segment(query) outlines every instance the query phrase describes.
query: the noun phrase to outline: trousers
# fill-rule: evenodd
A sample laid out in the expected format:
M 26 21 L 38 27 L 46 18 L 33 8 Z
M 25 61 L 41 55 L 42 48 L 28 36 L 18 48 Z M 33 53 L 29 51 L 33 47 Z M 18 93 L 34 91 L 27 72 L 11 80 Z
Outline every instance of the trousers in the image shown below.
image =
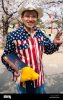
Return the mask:
M 34 88 L 34 93 L 31 94 L 46 94 L 46 91 L 45 84 L 42 84 L 40 87 Z M 16 83 L 16 87 L 18 94 L 27 94 L 26 88 L 23 87 L 17 84 Z

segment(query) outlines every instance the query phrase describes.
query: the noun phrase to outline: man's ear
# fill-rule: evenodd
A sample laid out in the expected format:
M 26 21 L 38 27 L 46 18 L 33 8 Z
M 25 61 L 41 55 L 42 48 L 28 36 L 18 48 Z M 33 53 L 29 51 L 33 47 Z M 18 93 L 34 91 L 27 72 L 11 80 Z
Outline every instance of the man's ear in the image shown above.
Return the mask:
M 21 15 L 21 22 L 23 22 L 23 17 Z

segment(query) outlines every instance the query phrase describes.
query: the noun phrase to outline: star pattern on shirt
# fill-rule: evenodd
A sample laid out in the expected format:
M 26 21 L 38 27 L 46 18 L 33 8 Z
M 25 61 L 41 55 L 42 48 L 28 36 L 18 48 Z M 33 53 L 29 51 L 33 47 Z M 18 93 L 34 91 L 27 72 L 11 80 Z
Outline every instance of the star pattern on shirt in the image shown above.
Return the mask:
M 8 64 L 4 61 L 3 57 L 6 55 L 12 53 L 10 52 L 15 52 L 16 50 L 15 45 L 13 41 L 15 40 L 26 41 L 24 40 L 29 39 L 30 35 L 24 28 L 22 25 L 20 28 L 19 28 L 15 31 L 8 33 L 8 35 L 6 41 L 6 46 L 4 50 L 4 52 L 1 58 L 2 58 L 2 62 L 6 65 L 9 70 L 11 70 Z M 34 35 L 34 37 L 38 38 L 38 43 L 40 46 L 44 46 L 44 53 L 49 54 L 51 54 L 57 50 L 58 50 L 59 46 L 55 45 L 52 43 L 51 43 L 50 39 L 45 36 L 43 32 L 39 29 L 37 29 Z M 22 50 L 28 48 L 29 44 L 28 44 L 24 43 L 26 44 L 20 45 L 17 47 Z

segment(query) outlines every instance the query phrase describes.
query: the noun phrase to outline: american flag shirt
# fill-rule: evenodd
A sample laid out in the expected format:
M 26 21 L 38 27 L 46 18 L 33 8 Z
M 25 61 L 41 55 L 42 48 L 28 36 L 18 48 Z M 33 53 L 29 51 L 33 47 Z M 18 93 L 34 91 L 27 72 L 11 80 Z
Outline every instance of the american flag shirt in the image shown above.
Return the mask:
M 39 74 L 39 78 L 35 81 L 34 82 L 34 86 L 37 87 L 42 86 L 40 85 L 44 84 L 45 80 L 44 79 L 44 73 L 43 68 L 42 57 L 43 53 L 50 54 L 51 54 L 57 50 L 58 50 L 59 46 L 58 45 L 54 45 L 53 42 L 52 44 L 48 37 L 45 36 L 43 32 L 39 29 L 36 28 L 35 31 L 33 38 L 24 28 L 24 26 L 19 26 L 21 27 L 16 30 L 12 32 L 8 33 L 6 42 L 6 46 L 4 50 L 4 52 L 1 58 L 2 58 L 2 63 L 5 64 L 5 65 L 9 71 L 14 72 L 14 71 L 10 66 L 10 65 L 5 62 L 3 58 L 4 56 L 11 53 L 12 52 L 16 52 L 19 58 L 29 66 L 33 68 L 33 70 Z

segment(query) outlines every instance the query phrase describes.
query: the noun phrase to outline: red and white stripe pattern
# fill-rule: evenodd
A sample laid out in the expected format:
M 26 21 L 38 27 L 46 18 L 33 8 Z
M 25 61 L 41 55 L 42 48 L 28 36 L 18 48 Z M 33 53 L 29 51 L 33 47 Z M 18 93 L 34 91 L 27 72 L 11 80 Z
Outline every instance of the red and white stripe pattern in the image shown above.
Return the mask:
M 16 51 L 21 60 L 27 64 L 28 66 L 32 67 L 35 71 L 35 72 L 39 73 L 39 78 L 35 81 L 34 82 L 34 86 L 36 87 L 41 86 L 42 83 L 43 85 L 44 81 L 44 74 L 42 62 L 43 49 L 44 48 L 39 45 L 38 46 L 38 41 L 42 38 L 37 39 L 39 38 L 34 37 L 34 38 L 31 37 L 29 38 L 28 39 L 23 41 L 17 40 L 15 40 L 16 47 Z M 18 45 L 23 44 L 24 44 L 27 43 L 29 44 L 29 47 L 21 50 L 18 49 Z

